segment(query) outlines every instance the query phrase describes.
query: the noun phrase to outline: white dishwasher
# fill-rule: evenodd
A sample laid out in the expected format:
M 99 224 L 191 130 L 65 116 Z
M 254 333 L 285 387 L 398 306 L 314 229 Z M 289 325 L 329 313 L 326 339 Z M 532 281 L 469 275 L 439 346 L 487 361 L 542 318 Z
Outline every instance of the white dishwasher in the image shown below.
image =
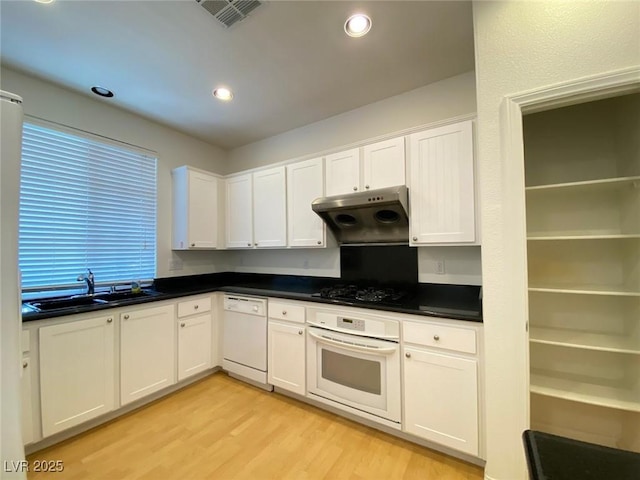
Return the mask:
M 273 388 L 267 381 L 267 303 L 265 299 L 232 295 L 224 295 L 223 341 L 223 368 L 232 376 L 269 390 Z

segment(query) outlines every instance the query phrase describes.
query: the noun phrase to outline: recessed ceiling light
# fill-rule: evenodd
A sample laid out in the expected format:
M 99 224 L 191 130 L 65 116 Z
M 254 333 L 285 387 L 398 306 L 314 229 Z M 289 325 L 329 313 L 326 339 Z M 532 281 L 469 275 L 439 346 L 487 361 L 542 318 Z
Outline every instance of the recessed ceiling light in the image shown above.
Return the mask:
M 46 4 L 51 3 L 55 0 L 35 0 L 36 2 Z
M 228 101 L 232 99 L 233 95 L 231 91 L 227 88 L 223 87 L 220 87 L 213 90 L 213 96 L 219 99 L 224 101 Z
M 91 91 L 95 94 L 103 97 L 110 98 L 114 96 L 114 93 L 108 89 L 100 86 L 95 86 L 91 88 Z
M 371 28 L 372 24 L 371 20 L 368 16 L 364 14 L 359 13 L 353 15 L 348 18 L 344 25 L 344 29 L 347 34 L 352 37 L 360 37 L 368 33 Z

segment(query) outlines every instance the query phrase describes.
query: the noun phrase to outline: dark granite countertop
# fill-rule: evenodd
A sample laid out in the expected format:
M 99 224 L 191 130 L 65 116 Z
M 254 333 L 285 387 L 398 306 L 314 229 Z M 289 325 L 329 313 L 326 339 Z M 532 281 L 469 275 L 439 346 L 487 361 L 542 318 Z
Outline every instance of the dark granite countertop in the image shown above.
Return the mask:
M 273 297 L 319 303 L 363 308 L 426 316 L 448 318 L 469 321 L 482 322 L 482 310 L 479 286 L 420 284 L 405 286 L 411 293 L 407 300 L 398 305 L 371 304 L 358 301 L 346 301 L 321 298 L 316 294 L 323 288 L 343 283 L 335 278 L 225 272 L 220 273 L 156 279 L 151 289 L 152 296 L 126 300 L 108 304 L 93 305 L 43 312 L 23 312 L 23 322 L 52 318 L 73 314 L 134 305 L 187 296 L 218 291 L 267 297 Z
M 530 478 L 532 480 L 637 480 L 640 476 L 640 454 L 628 451 L 593 444 L 532 430 L 526 430 L 523 434 L 523 438 Z

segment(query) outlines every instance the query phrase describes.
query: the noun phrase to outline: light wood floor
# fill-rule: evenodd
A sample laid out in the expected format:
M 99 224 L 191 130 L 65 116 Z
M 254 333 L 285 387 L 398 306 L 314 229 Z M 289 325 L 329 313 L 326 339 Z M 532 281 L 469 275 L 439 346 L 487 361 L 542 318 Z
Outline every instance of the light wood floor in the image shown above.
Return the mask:
M 65 464 L 63 473 L 30 473 L 28 479 L 35 480 L 43 478 L 55 480 L 128 479 L 179 480 L 216 479 L 392 479 L 459 480 L 483 479 L 483 472 L 481 468 L 358 424 L 278 394 L 265 392 L 233 379 L 222 373 L 217 373 L 197 383 L 107 424 L 27 457 L 33 466 L 34 460 L 62 460 Z

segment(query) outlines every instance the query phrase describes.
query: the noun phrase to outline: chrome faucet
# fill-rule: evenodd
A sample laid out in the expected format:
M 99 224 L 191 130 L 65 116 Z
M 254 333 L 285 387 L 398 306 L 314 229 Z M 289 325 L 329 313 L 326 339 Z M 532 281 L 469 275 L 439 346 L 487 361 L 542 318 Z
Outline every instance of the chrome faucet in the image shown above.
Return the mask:
M 88 270 L 88 275 L 86 275 L 82 274 L 78 276 L 77 281 L 85 281 L 87 285 L 87 290 L 86 294 L 89 295 L 94 295 L 95 291 L 95 282 L 94 275 L 90 269 L 86 269 Z

